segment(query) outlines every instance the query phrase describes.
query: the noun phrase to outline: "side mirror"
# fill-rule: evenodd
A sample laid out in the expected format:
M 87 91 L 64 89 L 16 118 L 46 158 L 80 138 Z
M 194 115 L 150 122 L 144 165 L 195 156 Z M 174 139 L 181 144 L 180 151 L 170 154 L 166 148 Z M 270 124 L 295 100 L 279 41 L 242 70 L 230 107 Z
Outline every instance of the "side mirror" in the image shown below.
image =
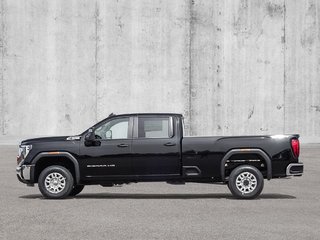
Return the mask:
M 106 133 L 106 139 L 112 139 L 112 131 L 110 130 L 109 129 Z
M 85 138 L 86 141 L 94 141 L 95 139 L 95 137 L 94 132 L 92 128 L 91 127 L 88 131 L 88 133 L 86 133 Z
M 93 129 L 90 128 L 88 131 L 88 133 L 86 133 L 85 138 L 85 143 L 84 141 L 85 146 L 89 146 L 87 147 L 94 146 L 100 146 L 101 144 L 101 142 L 97 139 L 96 138 L 95 134 L 93 130 Z

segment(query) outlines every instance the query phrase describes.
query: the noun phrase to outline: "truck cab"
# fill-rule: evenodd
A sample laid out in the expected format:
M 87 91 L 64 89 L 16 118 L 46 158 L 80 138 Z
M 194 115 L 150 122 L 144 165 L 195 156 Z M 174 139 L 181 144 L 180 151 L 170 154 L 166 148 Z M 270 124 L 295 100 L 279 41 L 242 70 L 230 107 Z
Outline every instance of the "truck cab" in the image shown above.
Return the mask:
M 181 175 L 181 145 L 182 135 L 180 127 L 181 123 L 181 115 L 163 114 L 141 114 L 137 115 L 122 115 L 116 116 L 101 122 L 83 134 L 80 143 L 80 151 L 79 155 L 81 156 L 80 167 L 82 174 L 81 180 L 85 181 L 98 180 L 107 180 L 116 178 L 137 180 L 144 179 L 155 179 L 163 177 L 177 177 Z

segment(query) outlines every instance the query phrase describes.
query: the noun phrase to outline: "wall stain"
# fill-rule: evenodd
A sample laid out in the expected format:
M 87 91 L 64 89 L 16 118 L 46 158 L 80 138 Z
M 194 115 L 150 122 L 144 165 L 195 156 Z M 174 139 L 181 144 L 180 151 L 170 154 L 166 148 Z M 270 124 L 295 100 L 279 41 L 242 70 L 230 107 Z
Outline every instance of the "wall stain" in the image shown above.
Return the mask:
M 117 23 L 118 24 L 116 24 L 119 29 L 120 32 L 122 32 L 124 25 L 124 23 L 122 21 L 122 17 L 120 16 L 116 16 L 115 19 Z
M 234 35 L 244 35 L 246 38 L 249 37 L 250 33 L 250 29 L 249 12 L 249 5 L 247 0 L 242 0 L 238 9 L 238 14 L 237 12 L 238 17 L 236 19 L 235 15 L 234 17 L 233 23 Z
M 221 72 L 220 67 L 220 65 L 217 65 L 217 70 L 216 71 L 217 73 Z
M 315 109 L 315 111 L 320 112 L 320 106 L 318 105 L 313 105 L 310 107 Z
M 253 105 L 252 109 L 249 110 L 248 119 L 249 120 L 251 118 L 254 113 L 254 107 Z
M 65 114 L 65 118 L 68 122 L 72 123 L 71 119 L 70 114 Z
M 266 5 L 267 14 L 272 18 L 275 17 L 281 17 L 282 19 L 284 12 L 284 6 L 282 5 L 269 2 Z
M 311 49 L 313 46 L 315 42 L 317 35 L 317 15 L 315 3 L 311 2 L 305 15 L 305 21 L 303 27 L 304 27 L 300 36 L 300 42 L 302 47 L 309 50 L 310 54 L 311 53 Z
M 263 64 L 267 65 L 271 63 L 269 60 L 264 60 L 263 62 L 263 60 L 259 58 L 258 60 L 257 58 L 257 63 L 265 63 Z

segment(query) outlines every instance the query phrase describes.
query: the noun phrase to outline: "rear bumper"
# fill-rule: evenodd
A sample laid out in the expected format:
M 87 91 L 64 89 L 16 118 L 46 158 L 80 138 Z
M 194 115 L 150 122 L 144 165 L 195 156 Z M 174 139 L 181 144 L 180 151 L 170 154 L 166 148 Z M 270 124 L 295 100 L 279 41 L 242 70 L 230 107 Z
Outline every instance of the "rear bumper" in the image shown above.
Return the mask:
M 286 169 L 286 175 L 289 176 L 302 176 L 304 167 L 304 164 L 302 163 L 292 163 L 288 165 Z
M 18 180 L 23 183 L 30 184 L 32 179 L 32 177 L 31 179 L 34 169 L 34 165 L 21 165 L 23 166 L 19 166 L 16 168 L 16 172 Z

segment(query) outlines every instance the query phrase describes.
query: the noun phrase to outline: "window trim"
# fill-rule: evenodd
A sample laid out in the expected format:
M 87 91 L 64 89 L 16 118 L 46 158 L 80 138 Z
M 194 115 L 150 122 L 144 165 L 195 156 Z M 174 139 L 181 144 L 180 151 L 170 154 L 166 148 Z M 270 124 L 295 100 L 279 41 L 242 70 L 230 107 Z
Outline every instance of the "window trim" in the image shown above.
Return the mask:
M 173 117 L 171 116 L 169 116 L 169 126 L 167 127 L 169 127 L 168 131 L 169 137 L 170 138 L 174 137 L 174 133 L 173 128 L 174 130 L 173 123 Z
M 168 115 L 137 115 L 134 117 L 133 132 L 133 139 L 149 140 L 154 139 L 171 139 L 175 137 L 174 130 L 174 120 L 172 116 Z M 138 126 L 139 122 L 139 118 L 168 118 L 168 137 L 156 137 L 152 138 L 144 137 L 139 137 L 139 130 Z

